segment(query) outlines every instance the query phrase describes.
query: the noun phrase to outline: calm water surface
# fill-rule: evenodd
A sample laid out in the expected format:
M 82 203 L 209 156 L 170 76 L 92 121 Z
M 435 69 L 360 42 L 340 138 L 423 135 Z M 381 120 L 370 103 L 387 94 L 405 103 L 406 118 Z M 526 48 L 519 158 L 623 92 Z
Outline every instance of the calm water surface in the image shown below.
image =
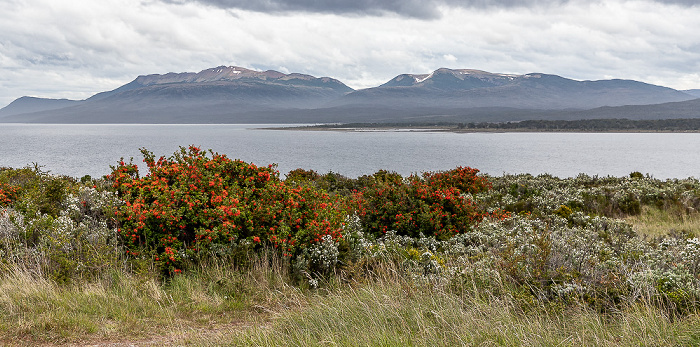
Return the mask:
M 72 125 L 0 124 L 0 167 L 20 167 L 37 163 L 53 173 L 80 177 L 84 175 L 99 176 L 109 173 L 109 166 L 117 163 L 120 157 L 135 157 L 135 162 L 142 163 L 139 148 L 144 147 L 160 156 L 169 156 L 181 146 L 195 145 L 260 165 L 275 163 L 282 174 L 296 168 L 312 169 L 322 173 L 331 171 L 352 177 L 373 173 L 380 169 L 395 171 L 404 175 L 419 172 L 451 169 L 457 166 L 470 166 L 492 175 L 507 173 L 549 173 L 563 178 L 580 174 L 623 176 L 633 171 L 648 173 L 658 178 L 700 177 L 700 133 L 461 133 L 388 131 L 378 132 L 342 132 L 320 131 L 262 130 L 260 125 Z

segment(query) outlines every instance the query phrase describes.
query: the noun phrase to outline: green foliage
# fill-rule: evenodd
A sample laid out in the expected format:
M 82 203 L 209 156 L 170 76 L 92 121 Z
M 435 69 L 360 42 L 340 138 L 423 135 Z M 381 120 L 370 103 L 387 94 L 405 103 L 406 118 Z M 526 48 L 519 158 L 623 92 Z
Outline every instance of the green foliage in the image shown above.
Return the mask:
M 22 169 L 7 169 L 0 171 L 0 183 L 6 187 L 12 187 L 15 194 L 0 212 L 0 269 L 21 266 L 46 274 L 55 281 L 61 283 L 70 282 L 77 278 L 89 278 L 99 273 L 101 269 L 115 264 L 119 253 L 114 220 L 110 219 L 118 202 L 112 192 L 98 191 L 96 182 L 88 186 L 78 184 L 70 178 L 50 175 L 37 169 L 24 168 Z
M 641 172 L 637 171 L 635 171 L 630 173 L 630 178 L 636 179 L 640 179 L 644 178 L 644 176 Z
M 554 214 L 565 219 L 566 219 L 570 218 L 573 213 L 573 210 L 567 206 L 565 205 L 561 205 L 558 209 L 554 211 Z
M 306 170 L 301 168 L 297 168 L 299 169 L 291 170 L 286 176 L 286 183 L 299 182 L 301 183 L 315 181 L 321 177 L 316 171 L 312 170 Z
M 75 180 L 71 178 L 63 176 L 54 176 L 44 172 L 37 166 L 33 168 L 11 169 L 0 169 L 0 206 L 7 205 L 14 203 L 15 208 L 19 209 L 27 213 L 39 213 L 48 214 L 54 217 L 58 216 L 65 199 L 71 190 L 75 188 Z

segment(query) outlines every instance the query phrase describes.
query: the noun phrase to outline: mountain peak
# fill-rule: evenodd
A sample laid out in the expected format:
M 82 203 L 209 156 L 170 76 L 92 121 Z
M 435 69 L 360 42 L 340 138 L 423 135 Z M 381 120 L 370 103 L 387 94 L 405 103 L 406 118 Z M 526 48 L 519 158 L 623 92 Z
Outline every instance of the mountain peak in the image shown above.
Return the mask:
M 520 75 L 509 74 L 495 73 L 474 69 L 459 69 L 439 68 L 432 73 L 435 74 L 451 74 L 457 76 L 487 77 L 492 77 L 496 76 L 501 77 L 519 77 Z
M 229 80 L 243 78 L 274 79 L 283 78 L 288 75 L 274 70 L 258 71 L 235 66 L 221 66 L 213 68 L 205 69 L 196 74 L 201 78 L 224 80 Z
M 441 89 L 469 89 L 501 85 L 522 77 L 521 75 L 494 73 L 473 69 L 460 69 L 440 68 L 428 74 L 402 74 L 379 87 L 402 87 L 423 86 Z
M 353 90 L 336 79 L 325 77 L 318 78 L 310 75 L 295 73 L 285 74 L 281 72 L 273 70 L 260 71 L 234 66 L 219 66 L 200 71 L 196 73 L 191 72 L 142 75 L 137 77 L 131 84 L 140 87 L 178 83 L 197 83 L 220 82 L 251 81 L 290 84 L 296 84 L 301 83 L 309 86 L 313 85 L 341 90 L 348 92 Z

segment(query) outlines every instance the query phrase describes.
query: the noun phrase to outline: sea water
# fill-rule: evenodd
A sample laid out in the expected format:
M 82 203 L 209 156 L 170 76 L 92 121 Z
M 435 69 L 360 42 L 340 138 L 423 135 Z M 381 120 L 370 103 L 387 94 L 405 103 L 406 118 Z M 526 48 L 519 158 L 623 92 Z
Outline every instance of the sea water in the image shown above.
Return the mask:
M 163 125 L 141 124 L 98 125 L 0 124 L 0 167 L 20 167 L 38 165 L 50 173 L 80 177 L 87 174 L 96 177 L 107 174 L 120 159 L 134 157 L 134 163 L 142 164 L 141 148 L 145 148 L 158 156 L 170 156 L 182 146 L 194 145 L 262 166 L 274 163 L 282 175 L 296 168 L 310 169 L 321 173 L 334 172 L 353 178 L 382 169 L 397 172 L 403 175 L 428 171 L 446 170 L 461 166 L 473 167 L 492 175 L 511 173 L 551 174 L 560 177 L 576 176 L 580 173 L 603 176 L 624 176 L 633 171 L 639 171 L 657 178 L 673 178 L 700 177 L 700 133 L 461 133 L 421 131 L 310 131 L 261 129 L 273 125 Z

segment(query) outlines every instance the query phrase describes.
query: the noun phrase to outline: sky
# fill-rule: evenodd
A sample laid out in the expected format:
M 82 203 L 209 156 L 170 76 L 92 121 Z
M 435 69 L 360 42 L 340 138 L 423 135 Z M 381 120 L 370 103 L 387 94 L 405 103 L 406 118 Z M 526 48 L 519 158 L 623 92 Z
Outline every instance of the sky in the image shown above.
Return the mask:
M 334 77 L 356 89 L 377 86 L 402 73 L 427 73 L 442 67 L 486 70 L 490 72 L 520 74 L 536 72 L 554 74 L 578 80 L 631 79 L 678 89 L 700 89 L 700 6 L 689 0 L 594 1 L 572 0 L 151 0 L 111 0 L 89 1 L 55 0 L 0 0 L 0 108 L 21 96 L 84 99 L 98 92 L 114 89 L 133 80 L 140 75 L 174 72 L 196 72 L 221 65 Z

